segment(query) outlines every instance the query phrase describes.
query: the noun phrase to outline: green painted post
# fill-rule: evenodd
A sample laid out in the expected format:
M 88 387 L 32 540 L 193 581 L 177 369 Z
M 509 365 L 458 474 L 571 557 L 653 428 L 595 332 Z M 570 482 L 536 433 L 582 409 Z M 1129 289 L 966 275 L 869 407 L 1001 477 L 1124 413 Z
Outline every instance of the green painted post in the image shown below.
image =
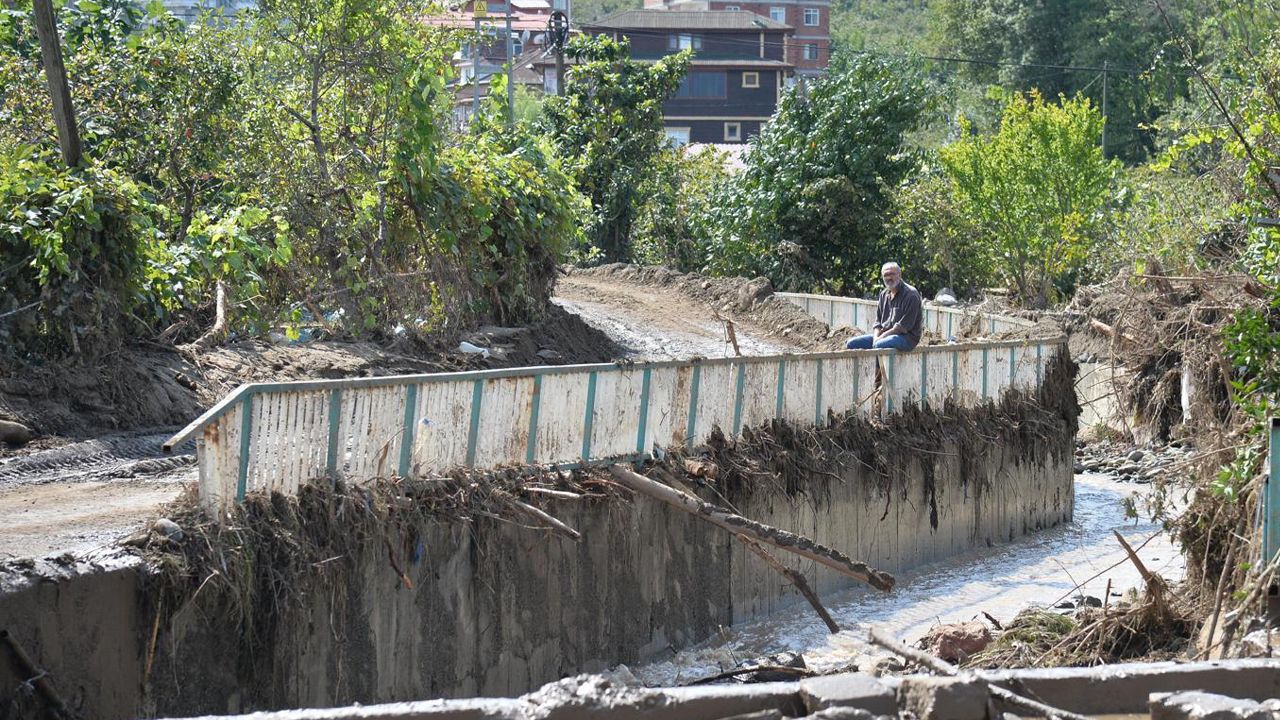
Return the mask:
M 1269 472 L 1265 487 L 1263 522 L 1263 566 L 1269 565 L 1280 549 L 1280 417 L 1272 417 L 1271 421 L 1269 443 Z
M 982 397 L 985 401 L 989 396 L 988 374 L 989 358 L 989 349 L 984 347 L 982 350 Z
M 1009 347 L 1009 363 L 1010 367 L 1009 374 L 1009 385 L 1011 390 L 1015 386 L 1016 374 L 1016 347 Z
M 836 304 L 834 300 L 828 300 L 829 311 L 828 314 L 828 323 L 829 327 L 834 327 L 834 311 Z
M 952 362 L 951 395 L 953 399 L 958 401 L 959 397 L 958 364 L 959 353 L 953 349 L 951 355 Z
M 642 456 L 646 450 L 645 444 L 647 429 L 647 423 L 649 411 L 649 400 L 652 370 L 649 368 L 644 368 L 642 376 L 642 388 L 640 402 L 640 409 L 636 445 L 636 453 Z
M 887 384 L 886 401 L 887 408 L 889 412 L 893 412 L 894 408 L 893 403 L 893 399 L 895 387 L 895 354 L 891 352 L 888 356 Z
M 778 369 L 776 393 L 775 418 L 780 419 L 783 417 L 784 403 L 784 396 L 786 359 L 780 359 Z
M 481 414 L 481 407 L 483 396 L 484 379 L 476 379 L 473 383 L 473 388 L 471 405 L 466 457 L 466 463 L 468 467 L 474 467 L 477 451 L 478 436 Z
M 860 311 L 860 306 L 857 302 L 852 303 L 853 311 L 853 327 L 858 329 L 859 325 Z
M 852 382 L 853 402 L 852 407 L 855 414 L 860 410 L 860 367 L 862 360 L 855 357 L 853 361 L 853 378 Z
M 250 437 L 252 433 L 253 392 L 247 392 L 242 402 L 241 412 L 242 412 L 240 435 L 240 451 L 237 490 L 237 501 L 243 502 L 247 491 L 247 481 L 250 446 Z
M 743 405 L 745 381 L 746 364 L 739 362 L 737 368 L 737 376 L 735 394 L 733 429 L 733 434 L 735 438 L 740 435 L 742 426 Z
M 341 400 L 342 392 L 340 388 L 330 390 L 328 421 L 328 440 L 326 460 L 326 472 L 330 477 L 337 476 L 337 459 L 339 447 L 339 435 L 341 416 Z
M 595 402 L 598 372 L 592 371 L 588 377 L 588 384 L 583 423 L 583 436 L 581 450 L 581 458 L 584 462 L 590 459 L 591 445 L 594 422 Z
M 950 340 L 953 336 L 953 330 L 954 312 L 947 312 L 947 339 Z
M 417 402 L 417 384 L 411 384 L 406 387 L 404 418 L 404 425 L 402 433 L 399 461 L 398 477 L 404 478 L 408 476 L 413 449 L 416 410 Z
M 820 358 L 817 362 L 815 416 L 815 425 L 822 426 L 823 406 L 823 362 Z
M 542 381 L 542 375 L 535 375 L 534 380 L 531 401 L 529 425 L 526 454 L 526 463 L 531 465 L 535 462 L 540 410 L 540 401 Z
M 1042 377 L 1043 346 L 1038 343 L 1036 347 L 1036 379 L 1037 391 L 1043 382 Z
M 920 401 L 919 403 L 922 408 L 927 405 L 928 377 L 928 355 L 918 355 L 920 361 L 921 369 Z
M 699 397 L 701 369 L 701 365 L 695 365 L 693 369 L 691 384 L 689 406 L 687 420 L 686 443 L 687 448 L 691 450 L 694 445 L 694 434 L 696 429 L 697 411 L 697 405 Z

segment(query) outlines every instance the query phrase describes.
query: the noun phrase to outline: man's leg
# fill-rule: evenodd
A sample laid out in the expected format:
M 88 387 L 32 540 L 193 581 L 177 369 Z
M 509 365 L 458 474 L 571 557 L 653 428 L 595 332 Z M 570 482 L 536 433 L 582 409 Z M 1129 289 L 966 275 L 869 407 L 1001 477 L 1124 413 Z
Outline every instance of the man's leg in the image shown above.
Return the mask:
M 874 341 L 873 335 L 865 334 L 848 339 L 846 343 L 846 349 L 872 349 Z
M 876 349 L 894 349 L 900 351 L 905 351 L 910 349 L 910 342 L 908 338 L 903 335 L 896 334 L 894 335 L 885 336 L 874 342 L 873 347 Z

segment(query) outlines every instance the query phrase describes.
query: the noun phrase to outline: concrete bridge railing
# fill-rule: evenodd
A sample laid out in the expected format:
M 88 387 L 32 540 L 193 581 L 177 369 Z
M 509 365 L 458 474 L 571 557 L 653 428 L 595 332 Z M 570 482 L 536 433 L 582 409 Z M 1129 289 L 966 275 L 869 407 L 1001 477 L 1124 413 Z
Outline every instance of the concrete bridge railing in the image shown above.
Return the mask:
M 943 339 L 948 339 L 965 329 L 978 333 L 994 335 L 1033 327 L 1035 323 L 1027 320 L 962 308 L 953 308 L 926 303 L 924 307 L 924 329 Z M 802 308 L 811 316 L 833 327 L 849 327 L 867 330 L 875 319 L 877 302 L 873 300 L 795 293 L 775 293 L 780 297 Z
M 645 457 L 656 447 L 690 446 L 705 440 L 716 426 L 728 436 L 773 419 L 821 424 L 829 413 L 871 413 L 878 372 L 884 380 L 883 410 L 890 413 L 921 402 L 937 407 L 948 399 L 969 407 L 997 398 L 1012 388 L 1037 389 L 1053 356 L 1065 350 L 1065 338 L 922 347 L 910 353 L 863 351 L 624 364 L 573 365 L 356 379 L 247 384 L 243 385 L 167 442 L 167 449 L 196 438 L 201 503 L 214 510 L 256 491 L 296 492 L 304 482 L 331 475 L 356 481 L 444 472 L 460 467 L 487 468 L 516 465 L 572 466 Z

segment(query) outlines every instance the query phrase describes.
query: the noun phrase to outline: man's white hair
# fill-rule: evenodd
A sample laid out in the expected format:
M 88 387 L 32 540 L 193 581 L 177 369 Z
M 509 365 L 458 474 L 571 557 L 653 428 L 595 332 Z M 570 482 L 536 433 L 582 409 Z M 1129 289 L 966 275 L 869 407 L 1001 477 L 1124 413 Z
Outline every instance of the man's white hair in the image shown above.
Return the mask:
M 896 262 L 887 262 L 882 265 L 881 273 L 891 269 L 896 270 L 901 274 L 901 266 Z

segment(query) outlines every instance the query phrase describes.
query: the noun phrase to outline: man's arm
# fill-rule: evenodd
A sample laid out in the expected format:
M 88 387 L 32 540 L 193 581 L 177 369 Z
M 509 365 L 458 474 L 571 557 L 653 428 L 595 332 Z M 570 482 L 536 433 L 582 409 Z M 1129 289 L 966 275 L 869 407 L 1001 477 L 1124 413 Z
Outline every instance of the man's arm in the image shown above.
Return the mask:
M 881 335 L 885 329 L 885 324 L 888 315 L 886 297 L 882 292 L 878 299 L 877 306 L 877 318 L 875 323 L 872 327 L 873 335 L 877 337 Z
M 908 335 L 911 330 L 920 327 L 922 320 L 922 302 L 918 293 L 913 293 L 904 298 L 902 319 L 886 334 L 895 335 Z

